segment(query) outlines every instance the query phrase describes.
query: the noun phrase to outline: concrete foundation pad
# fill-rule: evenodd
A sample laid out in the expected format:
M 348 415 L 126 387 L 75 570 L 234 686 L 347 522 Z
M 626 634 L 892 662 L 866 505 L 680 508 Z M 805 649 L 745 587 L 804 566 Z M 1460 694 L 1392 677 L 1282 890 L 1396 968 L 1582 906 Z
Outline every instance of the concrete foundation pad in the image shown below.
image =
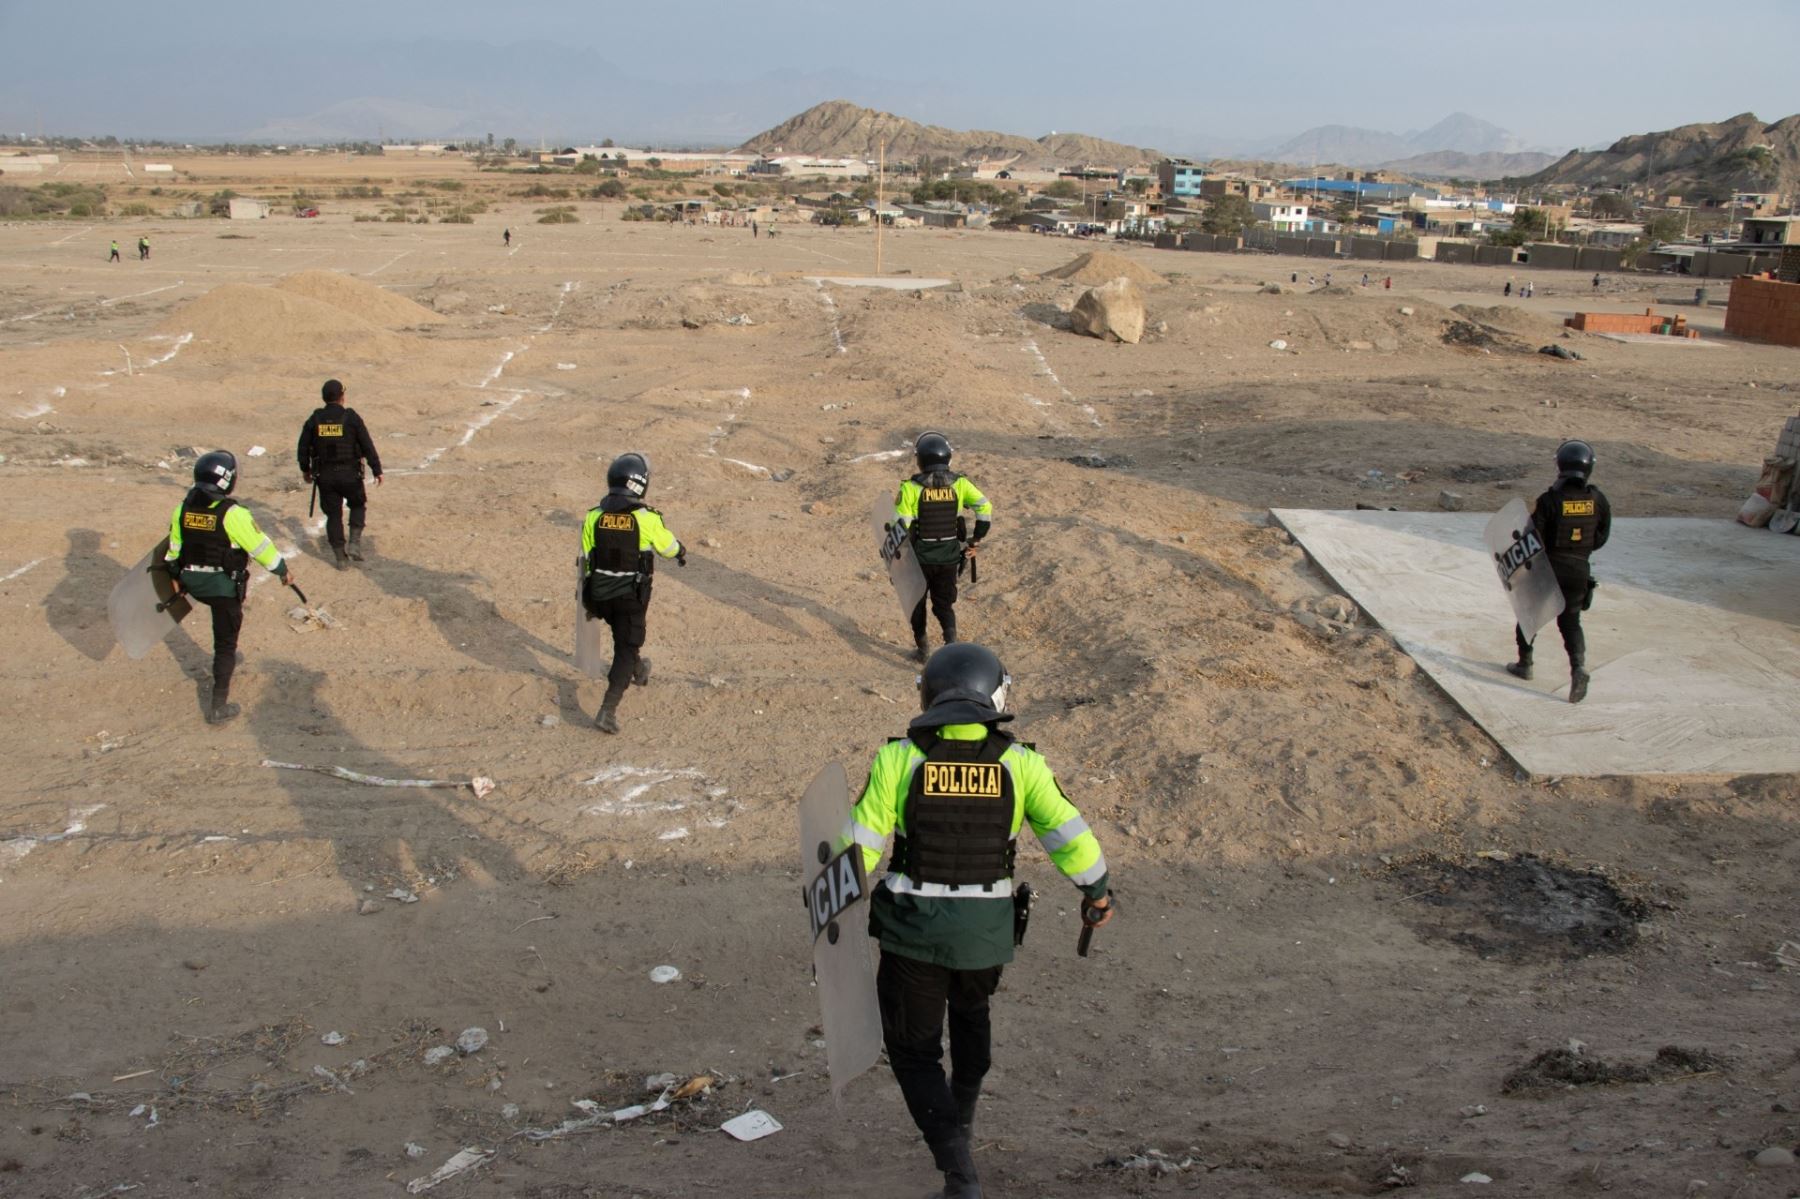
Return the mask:
M 945 278 L 899 276 L 806 276 L 808 281 L 817 284 L 829 283 L 837 286 L 902 290 L 929 290 L 950 285 L 954 280 Z
M 1592 683 L 1585 703 L 1569 705 L 1567 661 L 1554 624 L 1538 633 L 1535 681 L 1518 681 L 1503 670 L 1514 657 L 1511 611 L 1481 537 L 1488 514 L 1278 510 L 1273 513 L 1338 585 L 1398 641 L 1423 669 L 1527 771 L 1535 775 L 1733 774 L 1800 772 L 1800 540 L 1719 520 L 1672 518 L 1614 520 L 1610 542 L 1592 560 L 1600 589 L 1584 621 Z
M 1720 348 L 1720 343 L 1697 338 L 1677 337 L 1657 334 L 1621 333 L 1595 333 L 1596 336 L 1620 342 L 1636 344 L 1669 345 L 1696 348 Z

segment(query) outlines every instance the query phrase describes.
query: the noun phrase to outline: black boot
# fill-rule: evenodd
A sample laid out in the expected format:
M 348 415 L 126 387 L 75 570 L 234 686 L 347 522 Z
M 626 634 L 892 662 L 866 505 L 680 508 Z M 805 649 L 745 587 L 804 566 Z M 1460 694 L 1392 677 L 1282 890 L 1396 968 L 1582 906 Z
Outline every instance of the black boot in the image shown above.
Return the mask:
M 923 664 L 927 661 L 929 654 L 928 640 L 924 634 L 916 635 L 915 642 L 914 658 L 918 663 Z
M 943 626 L 943 640 L 945 645 L 956 643 L 958 640 L 956 624 L 952 623 L 947 625 Z
M 595 725 L 600 731 L 612 734 L 617 734 L 621 730 L 617 718 L 617 706 L 628 684 L 616 687 L 609 687 L 595 720 Z
M 211 699 L 211 704 L 206 719 L 208 724 L 215 726 L 225 724 L 241 713 L 239 705 L 229 702 L 229 682 L 222 685 L 215 683 Z
M 1571 682 L 1569 696 L 1569 703 L 1581 703 L 1587 694 L 1590 677 L 1585 671 L 1583 661 L 1571 661 Z
M 980 1095 L 979 1085 L 972 1090 L 959 1087 L 952 1081 L 952 1092 L 958 1111 L 958 1122 L 963 1136 L 969 1140 L 971 1147 L 974 1143 L 973 1126 L 976 1109 Z
M 635 667 L 633 677 L 633 684 L 639 686 L 646 686 L 651 676 L 651 661 L 646 657 L 640 656 Z
M 1516 662 L 1506 664 L 1505 668 L 1509 674 L 1524 680 L 1531 680 L 1533 671 L 1532 660 L 1528 657 L 1522 657 Z
M 364 556 L 360 549 L 361 529 L 350 530 L 348 540 L 347 553 L 351 560 L 359 562 L 364 561 Z
M 344 547 L 340 545 L 333 545 L 332 548 L 336 567 L 341 571 L 347 569 L 349 564 L 349 557 Z
M 944 1188 L 932 1199 L 981 1199 L 982 1193 L 973 1159 L 971 1142 L 968 1137 L 960 1133 L 952 1139 L 931 1146 L 935 1164 L 944 1174 Z

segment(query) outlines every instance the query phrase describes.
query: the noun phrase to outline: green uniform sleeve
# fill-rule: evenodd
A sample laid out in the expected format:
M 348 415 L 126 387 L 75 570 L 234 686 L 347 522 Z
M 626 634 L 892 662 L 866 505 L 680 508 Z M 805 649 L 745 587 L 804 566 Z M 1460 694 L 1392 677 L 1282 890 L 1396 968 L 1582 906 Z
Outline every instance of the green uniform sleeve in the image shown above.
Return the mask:
M 589 571 L 591 555 L 595 545 L 595 530 L 601 510 L 597 507 L 587 512 L 582 529 L 581 556 L 584 578 Z
M 908 527 L 917 519 L 919 500 L 921 489 L 918 484 L 909 479 L 901 482 L 894 504 L 894 513 L 896 521 L 902 528 Z
M 880 861 L 887 842 L 896 830 L 901 799 L 905 791 L 912 748 L 910 742 L 891 742 L 878 752 L 871 765 L 868 781 L 847 823 L 842 839 L 843 844 L 855 843 L 862 848 L 865 871 L 872 873 Z
M 1010 750 L 1015 784 L 1021 796 L 1025 820 L 1057 868 L 1091 898 L 1099 899 L 1108 893 L 1108 870 L 1099 842 L 1074 805 L 1063 795 L 1050 767 L 1040 754 L 1020 746 Z
M 180 517 L 182 508 L 182 504 L 177 504 L 171 514 L 168 538 L 168 548 L 165 555 L 165 563 L 173 564 L 180 558 L 183 542 Z
M 653 550 L 663 558 L 676 558 L 681 551 L 680 543 L 664 524 L 659 513 L 649 509 L 640 509 L 636 512 L 640 542 L 640 550 Z
M 978 522 L 991 522 L 993 506 L 980 491 L 967 477 L 958 477 L 956 486 L 960 507 L 975 512 Z
M 234 545 L 248 553 L 251 558 L 266 569 L 278 575 L 286 576 L 286 565 L 272 541 L 261 531 L 249 510 L 239 503 L 228 511 L 223 522 L 226 533 Z

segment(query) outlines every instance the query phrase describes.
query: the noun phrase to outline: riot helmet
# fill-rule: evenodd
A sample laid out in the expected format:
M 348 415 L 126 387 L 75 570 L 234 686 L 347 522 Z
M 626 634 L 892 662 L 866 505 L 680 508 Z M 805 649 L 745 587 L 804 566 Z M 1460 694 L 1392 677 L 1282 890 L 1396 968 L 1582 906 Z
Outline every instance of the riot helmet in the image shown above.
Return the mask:
M 1556 451 L 1555 460 L 1559 476 L 1578 479 L 1585 484 L 1589 479 L 1595 466 L 1595 453 L 1587 442 L 1579 440 L 1570 440 L 1562 443 Z
M 647 492 L 650 475 L 650 468 L 646 457 L 636 452 L 629 452 L 614 459 L 608 468 L 606 478 L 609 494 L 626 495 L 641 499 Z
M 944 646 L 931 656 L 919 678 L 919 690 L 922 715 L 912 722 L 913 727 L 931 727 L 954 723 L 989 723 L 1013 719 L 1005 710 L 1011 678 L 994 652 L 976 643 L 958 642 Z
M 933 431 L 928 431 L 921 434 L 915 442 L 915 453 L 918 466 L 921 471 L 929 471 L 935 469 L 948 467 L 953 453 L 951 445 L 943 434 Z
M 215 499 L 224 498 L 234 490 L 238 474 L 236 456 L 225 450 L 214 450 L 201 455 L 195 463 L 194 472 L 195 485 L 203 493 Z

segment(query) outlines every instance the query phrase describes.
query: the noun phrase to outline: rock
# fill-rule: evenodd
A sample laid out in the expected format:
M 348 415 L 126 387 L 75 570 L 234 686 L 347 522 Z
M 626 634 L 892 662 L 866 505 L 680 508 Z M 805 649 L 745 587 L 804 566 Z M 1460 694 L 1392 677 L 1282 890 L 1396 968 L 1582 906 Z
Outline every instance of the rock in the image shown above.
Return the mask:
M 700 538 L 700 543 L 702 547 L 710 549 L 716 549 L 721 547 L 721 543 L 715 538 L 709 536 Z
M 702 322 L 692 317 L 683 317 L 680 323 L 682 327 L 690 330 L 702 328 Z
M 1121 276 L 1084 292 L 1071 312 L 1071 327 L 1075 332 L 1101 339 L 1135 344 L 1141 341 L 1145 327 L 1145 310 L 1142 294 L 1136 284 Z
M 427 1066 L 438 1066 L 457 1058 L 457 1050 L 452 1046 L 436 1046 L 426 1051 L 424 1055 L 424 1061 Z
M 552 728 L 560 724 L 560 717 L 555 714 L 545 714 L 540 717 L 538 723 L 545 728 Z
M 357 910 L 360 915 L 370 915 L 378 913 L 382 910 L 382 906 L 380 902 L 374 899 L 366 898 L 360 902 Z
M 1268 343 L 1269 347 L 1273 350 L 1280 351 L 1285 351 L 1288 347 L 1288 343 L 1282 339 L 1275 339 Z
M 1797 1162 L 1794 1153 L 1785 1147 L 1772 1146 L 1759 1151 L 1753 1159 L 1754 1165 L 1764 1168 L 1792 1167 Z
M 510 1122 L 515 1121 L 519 1118 L 521 1111 L 520 1105 L 510 1102 L 503 1105 L 501 1111 L 502 1118 Z
M 1443 489 L 1438 496 L 1438 504 L 1441 509 L 1448 511 L 1463 511 L 1466 505 L 1466 499 L 1462 494 Z
M 460 1033 L 456 1040 L 456 1050 L 465 1056 L 477 1053 L 489 1043 L 489 1035 L 485 1029 L 480 1027 L 471 1027 Z
M 1159 320 L 1153 327 L 1153 331 L 1159 335 L 1166 335 L 1169 331 L 1169 326 L 1167 322 Z
M 831 507 L 823 501 L 811 501 L 801 505 L 802 513 L 818 516 L 830 515 Z
M 345 1035 L 338 1031 L 333 1030 L 325 1034 L 320 1038 L 322 1044 L 329 1046 L 336 1046 L 344 1044 L 348 1039 Z
M 1374 343 L 1364 340 L 1353 340 L 1348 343 L 1348 348 L 1354 351 L 1369 351 L 1374 349 Z
M 1312 611 L 1327 620 L 1341 624 L 1354 624 L 1358 615 L 1358 609 L 1354 602 L 1341 595 L 1329 595 L 1316 598 L 1310 605 Z
M 194 958 L 184 959 L 182 964 L 185 968 L 191 971 L 196 972 L 204 971 L 210 964 L 204 959 Z
M 1493 1181 L 1489 1175 L 1478 1171 L 1473 1171 L 1459 1178 L 1459 1182 L 1471 1184 L 1487 1184 Z
M 1110 464 L 1104 456 L 1097 454 L 1089 453 L 1070 456 L 1064 460 L 1078 466 L 1093 469 L 1106 469 Z
M 417 1159 L 426 1155 L 427 1151 L 422 1145 L 411 1142 L 407 1142 L 404 1147 L 404 1154 L 410 1159 Z
M 1325 1141 L 1337 1149 L 1349 1149 L 1353 1143 L 1352 1137 L 1339 1131 L 1333 1131 L 1326 1134 Z
M 1259 289 L 1260 294 L 1273 295 L 1278 295 L 1285 294 L 1286 290 L 1283 286 L 1277 283 L 1270 283 L 1263 286 Z
M 793 469 L 785 468 L 772 471 L 770 477 L 774 482 L 781 483 L 788 481 L 794 476 L 795 472 Z
M 1399 310 L 1400 315 L 1409 317 L 1414 315 L 1415 311 L 1413 307 L 1409 306 L 1402 306 Z

